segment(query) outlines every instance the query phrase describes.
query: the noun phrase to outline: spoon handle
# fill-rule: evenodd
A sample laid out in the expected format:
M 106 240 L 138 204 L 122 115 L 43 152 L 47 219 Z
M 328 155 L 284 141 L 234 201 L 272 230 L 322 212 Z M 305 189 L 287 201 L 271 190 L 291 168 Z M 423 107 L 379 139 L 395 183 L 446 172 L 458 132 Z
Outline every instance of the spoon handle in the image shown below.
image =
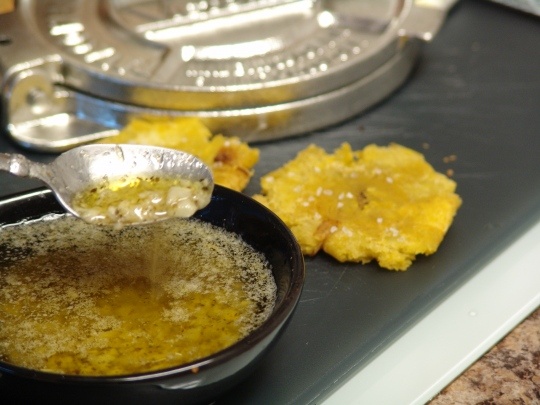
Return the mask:
M 20 154 L 14 154 L 0 153 L 0 170 L 5 171 L 20 177 L 39 177 L 36 172 L 37 168 L 43 166 L 40 164 L 32 161 L 28 159 L 24 156 Z

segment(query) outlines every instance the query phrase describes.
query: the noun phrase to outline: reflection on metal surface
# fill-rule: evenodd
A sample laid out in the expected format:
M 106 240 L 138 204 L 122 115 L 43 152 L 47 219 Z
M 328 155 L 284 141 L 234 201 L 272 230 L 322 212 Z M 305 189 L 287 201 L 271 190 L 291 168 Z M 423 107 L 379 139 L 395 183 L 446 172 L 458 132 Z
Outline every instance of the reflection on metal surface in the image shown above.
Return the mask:
M 429 40 L 436 33 L 453 1 L 440 1 L 438 7 L 421 7 L 411 0 L 360 1 L 344 0 L 323 1 L 311 0 L 217 0 L 209 2 L 130 0 L 86 1 L 31 0 L 20 3 L 15 13 L 0 16 L 0 24 L 11 41 L 1 42 L 0 69 L 3 73 L 1 85 L 4 106 L 3 125 L 20 144 L 42 150 L 60 150 L 101 137 L 120 127 L 136 114 L 197 116 L 202 118 L 215 130 L 254 141 L 279 139 L 333 124 L 360 112 L 387 96 L 404 81 L 413 65 L 418 51 L 418 39 Z M 68 114 L 70 118 L 59 123 L 60 114 Z

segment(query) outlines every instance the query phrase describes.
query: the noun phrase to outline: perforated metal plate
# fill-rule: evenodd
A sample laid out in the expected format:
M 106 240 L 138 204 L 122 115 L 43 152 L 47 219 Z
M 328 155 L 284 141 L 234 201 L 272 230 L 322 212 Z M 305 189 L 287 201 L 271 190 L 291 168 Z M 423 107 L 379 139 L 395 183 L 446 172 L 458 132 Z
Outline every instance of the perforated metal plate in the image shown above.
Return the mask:
M 371 0 L 240 0 L 177 1 L 123 0 L 29 0 L 18 2 L 16 11 L 0 16 L 0 70 L 5 121 L 3 125 L 18 143 L 39 150 L 60 150 L 111 134 L 135 115 L 166 116 L 198 116 L 213 130 L 253 141 L 272 140 L 305 132 L 336 123 L 362 111 L 387 96 L 403 83 L 414 64 L 422 40 L 429 40 L 437 31 L 453 1 Z

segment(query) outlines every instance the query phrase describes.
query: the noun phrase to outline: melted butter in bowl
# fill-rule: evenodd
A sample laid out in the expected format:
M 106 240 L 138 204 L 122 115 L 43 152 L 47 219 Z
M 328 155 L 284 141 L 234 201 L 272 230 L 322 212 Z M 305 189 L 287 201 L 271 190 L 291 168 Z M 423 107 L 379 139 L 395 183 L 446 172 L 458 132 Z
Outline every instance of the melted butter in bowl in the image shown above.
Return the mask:
M 223 393 L 246 379 L 269 353 L 286 328 L 299 302 L 305 275 L 305 265 L 299 245 L 287 226 L 272 212 L 245 195 L 218 185 L 213 190 L 210 203 L 191 218 L 155 222 L 142 226 L 95 226 L 74 218 L 66 220 L 65 211 L 50 190 L 41 189 L 0 200 L 0 274 L 4 317 L 18 317 L 17 330 L 25 332 L 9 344 L 0 337 L 0 346 L 4 353 L 0 359 L 0 390 L 3 400 L 12 403 L 72 403 L 93 405 L 97 403 L 210 404 Z M 38 365 L 22 367 L 20 356 L 28 354 L 31 348 Z M 197 350 L 188 349 L 190 339 L 204 344 Z M 120 327 L 131 328 L 129 333 L 118 332 Z M 31 262 L 42 265 L 39 272 Z
M 262 324 L 272 312 L 276 297 L 276 286 L 270 266 L 263 255 L 255 250 L 235 234 L 197 219 L 180 219 L 160 222 L 142 227 L 128 227 L 118 230 L 108 227 L 95 227 L 69 216 L 63 216 L 50 220 L 23 224 L 2 229 L 3 253 L 0 266 L 0 361 L 35 370 L 69 375 L 102 376 L 137 374 L 178 366 L 213 354 L 234 344 Z

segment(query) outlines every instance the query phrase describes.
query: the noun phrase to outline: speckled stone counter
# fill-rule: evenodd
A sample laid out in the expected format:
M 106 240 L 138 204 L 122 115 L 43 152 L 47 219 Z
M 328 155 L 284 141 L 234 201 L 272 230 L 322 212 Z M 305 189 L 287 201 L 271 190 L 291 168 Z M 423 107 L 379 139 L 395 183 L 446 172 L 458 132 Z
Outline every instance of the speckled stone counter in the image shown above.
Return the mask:
M 539 308 L 515 329 L 432 400 L 429 405 L 466 404 L 489 405 L 524 404 L 531 405 L 540 404 L 540 310 Z

